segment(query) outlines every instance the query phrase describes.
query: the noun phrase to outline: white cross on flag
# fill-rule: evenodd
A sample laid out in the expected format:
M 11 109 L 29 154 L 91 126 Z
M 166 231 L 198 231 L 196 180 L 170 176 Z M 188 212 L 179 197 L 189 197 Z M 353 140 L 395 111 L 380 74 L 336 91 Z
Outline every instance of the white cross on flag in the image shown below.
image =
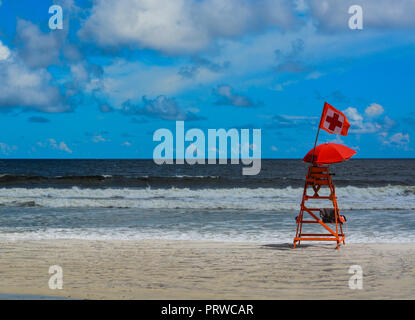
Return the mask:
M 320 123 L 320 128 L 330 133 L 343 135 L 346 136 L 350 125 L 345 115 L 341 112 L 326 102 L 325 103 Z

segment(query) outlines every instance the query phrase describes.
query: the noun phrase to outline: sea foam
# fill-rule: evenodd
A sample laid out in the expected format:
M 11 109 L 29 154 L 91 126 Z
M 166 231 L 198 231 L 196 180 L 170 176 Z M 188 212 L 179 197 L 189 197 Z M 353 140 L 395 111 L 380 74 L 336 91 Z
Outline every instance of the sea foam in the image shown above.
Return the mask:
M 212 210 L 217 209 L 271 211 L 298 211 L 301 199 L 303 188 L 259 188 L 255 189 L 243 188 L 201 189 L 175 188 L 163 189 L 107 188 L 98 189 L 74 187 L 70 188 L 0 188 L 0 206 L 35 206 L 51 208 L 124 208 L 163 209 L 203 209 Z M 336 188 L 336 194 L 338 198 L 339 207 L 344 210 L 371 210 L 375 209 L 390 210 L 401 210 L 415 209 L 415 186 L 356 187 L 349 186 Z M 315 201 L 313 205 L 327 205 L 326 201 Z

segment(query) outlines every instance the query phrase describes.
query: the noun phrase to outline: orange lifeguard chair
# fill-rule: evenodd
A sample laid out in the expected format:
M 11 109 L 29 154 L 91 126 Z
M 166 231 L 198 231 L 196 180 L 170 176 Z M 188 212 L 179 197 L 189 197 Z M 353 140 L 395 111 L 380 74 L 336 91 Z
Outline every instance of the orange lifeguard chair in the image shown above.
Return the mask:
M 297 241 L 299 245 L 303 241 L 336 241 L 338 250 L 341 242 L 345 243 L 345 235 L 343 232 L 342 223 L 345 219 L 339 215 L 339 210 L 335 193 L 335 188 L 332 181 L 331 174 L 327 166 L 317 166 L 313 165 L 308 168 L 304 189 L 299 216 L 296 218 L 297 222 L 297 229 L 293 244 L 295 249 Z M 306 204 L 306 202 L 311 199 L 325 199 L 331 201 L 334 209 L 334 218 L 335 230 L 331 228 L 316 215 L 315 212 L 320 212 L 322 208 L 309 208 Z M 330 233 L 303 233 L 303 224 L 320 224 Z M 327 186 L 329 189 L 329 195 L 325 196 L 318 195 L 322 186 Z M 304 220 L 304 213 L 309 214 L 314 220 Z M 306 194 L 310 186 L 314 194 L 312 195 Z

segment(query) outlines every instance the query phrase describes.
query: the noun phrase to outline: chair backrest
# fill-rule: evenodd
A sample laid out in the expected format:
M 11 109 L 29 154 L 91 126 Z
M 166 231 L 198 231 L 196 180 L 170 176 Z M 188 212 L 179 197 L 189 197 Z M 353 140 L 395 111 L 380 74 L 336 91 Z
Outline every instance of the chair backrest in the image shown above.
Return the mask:
M 335 223 L 335 209 L 333 208 L 323 208 L 321 209 L 320 210 L 320 217 L 324 223 Z

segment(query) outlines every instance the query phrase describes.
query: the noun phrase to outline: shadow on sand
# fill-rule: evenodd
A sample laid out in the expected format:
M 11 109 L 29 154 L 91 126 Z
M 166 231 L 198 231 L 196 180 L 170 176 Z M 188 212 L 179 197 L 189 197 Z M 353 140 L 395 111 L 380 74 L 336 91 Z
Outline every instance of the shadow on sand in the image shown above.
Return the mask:
M 280 244 L 266 244 L 261 246 L 261 248 L 265 249 L 278 250 L 293 250 L 293 244 L 291 243 L 282 243 Z M 301 245 L 297 245 L 296 249 L 306 248 L 311 247 L 317 247 L 317 245 L 309 244 L 299 244 Z

